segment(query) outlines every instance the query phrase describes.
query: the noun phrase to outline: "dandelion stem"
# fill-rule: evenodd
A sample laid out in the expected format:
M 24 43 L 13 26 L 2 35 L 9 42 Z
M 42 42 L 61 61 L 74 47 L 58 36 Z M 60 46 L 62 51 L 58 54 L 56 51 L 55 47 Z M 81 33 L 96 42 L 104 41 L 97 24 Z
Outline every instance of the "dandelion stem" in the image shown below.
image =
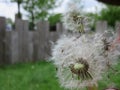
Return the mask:
M 89 86 L 88 85 L 87 90 L 98 90 L 97 86 L 95 85 L 93 86 Z

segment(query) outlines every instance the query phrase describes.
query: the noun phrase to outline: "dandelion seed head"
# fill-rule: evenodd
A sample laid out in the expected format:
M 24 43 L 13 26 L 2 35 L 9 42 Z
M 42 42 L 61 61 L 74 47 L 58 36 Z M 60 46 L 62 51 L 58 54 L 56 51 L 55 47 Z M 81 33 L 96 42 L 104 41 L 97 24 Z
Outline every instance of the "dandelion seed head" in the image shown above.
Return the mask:
M 73 88 L 83 88 L 90 85 L 97 85 L 97 81 L 102 80 L 102 74 L 105 74 L 106 70 L 106 58 L 104 54 L 105 50 L 104 48 L 105 46 L 103 40 L 105 38 L 104 35 L 98 34 L 100 33 L 94 33 L 96 34 L 89 35 L 85 35 L 85 34 L 80 36 L 80 37 L 73 36 L 69 36 L 69 37 L 65 35 L 60 38 L 57 42 L 53 49 L 52 50 L 52 57 L 51 59 L 54 63 L 57 68 L 58 68 L 57 72 L 57 76 L 59 79 L 60 84 L 61 82 L 61 86 L 72 89 Z M 114 52 L 108 51 L 107 54 L 108 55 L 107 59 L 108 59 L 110 64 L 113 65 L 113 63 L 116 63 L 116 59 L 120 52 L 116 50 Z M 85 64 L 86 65 L 88 65 L 86 70 Z
M 72 9 L 70 9 L 63 14 L 63 20 L 62 18 L 65 27 L 66 29 L 71 31 L 74 32 L 85 32 L 86 30 L 87 28 L 88 30 L 89 21 L 88 23 L 88 18 L 84 17 L 81 13 L 83 12 L 78 11 L 77 7 L 75 8 L 76 7 L 72 7 Z
M 57 68 L 57 76 L 62 87 L 69 88 L 69 89 L 78 88 L 76 89 L 83 88 L 89 86 L 97 85 L 98 80 L 102 80 L 102 75 L 106 73 L 108 66 L 111 66 L 116 64 L 117 60 L 116 60 L 120 54 L 120 51 L 116 49 L 117 45 L 116 44 L 119 40 L 114 41 L 115 36 L 113 33 L 106 31 L 108 32 L 104 31 L 106 32 L 102 34 L 101 33 L 85 34 L 81 35 L 74 34 L 70 36 L 64 35 L 59 39 L 53 47 L 52 50 L 52 55 L 51 59 L 54 63 L 54 64 Z M 72 33 L 76 32 L 77 33 L 81 33 L 86 32 L 89 24 L 88 18 L 85 17 L 81 15 L 81 13 L 76 5 L 70 3 L 69 6 L 71 6 L 63 15 L 63 22 L 66 29 L 71 31 Z
M 99 65 L 102 61 L 102 59 L 98 64 L 97 60 L 98 62 L 98 59 L 104 58 L 102 56 L 100 57 L 96 51 L 101 50 L 99 46 L 100 45 L 95 44 L 96 39 L 93 43 L 92 41 L 91 43 L 92 39 L 87 39 L 85 35 L 81 36 L 80 38 L 76 39 L 76 37 L 72 36 L 74 37 L 66 37 L 68 36 L 63 37 L 57 41 L 57 43 L 53 49 L 52 55 L 53 55 L 52 59 L 54 62 L 54 63 L 58 69 L 57 77 L 59 78 L 61 85 L 66 87 L 67 88 L 84 87 L 89 85 L 90 84 L 96 84 L 96 81 L 100 79 L 101 77 L 102 71 L 103 69 L 104 68 Z M 89 80 L 85 80 L 83 81 L 77 80 L 77 75 L 73 73 L 71 71 L 69 67 L 72 63 L 73 64 L 75 69 L 77 69 L 81 67 L 81 68 L 84 67 L 83 65 L 79 63 L 80 64 L 76 63 L 79 58 L 83 58 L 83 60 L 86 60 L 88 62 L 89 66 L 88 72 L 91 72 L 89 73 L 95 77 L 91 80 L 87 79 Z M 73 78 L 72 75 L 72 73 L 73 74 Z M 100 41 L 99 43 L 101 44 Z M 92 36 L 91 38 L 93 38 Z

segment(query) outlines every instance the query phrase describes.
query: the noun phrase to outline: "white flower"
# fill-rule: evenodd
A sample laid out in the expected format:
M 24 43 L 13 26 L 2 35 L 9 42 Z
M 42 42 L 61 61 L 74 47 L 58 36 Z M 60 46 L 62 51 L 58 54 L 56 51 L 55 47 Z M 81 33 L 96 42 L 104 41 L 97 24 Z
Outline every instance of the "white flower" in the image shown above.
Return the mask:
M 74 7 L 66 11 L 63 15 L 63 22 L 66 29 L 74 32 L 81 32 L 79 33 L 83 32 L 87 31 L 85 30 L 88 29 L 88 24 L 89 26 L 88 19 L 85 17 L 81 16 L 81 11 L 80 13 L 76 7 Z
M 107 69 L 111 68 L 117 61 L 116 60 L 117 56 L 120 55 L 120 51 L 116 49 L 116 44 L 115 46 L 113 42 L 112 44 L 114 38 L 114 34 L 109 36 L 109 34 L 110 33 L 106 32 L 102 34 L 96 33 L 89 35 L 90 34 L 78 36 L 77 35 L 76 33 L 74 35 L 68 36 L 65 35 L 60 38 L 55 45 L 52 50 L 52 57 L 51 59 L 54 63 L 57 69 L 57 77 L 58 77 L 60 82 L 63 87 L 71 89 L 75 88 L 80 89 L 78 88 L 83 88 L 89 86 L 97 85 L 98 80 L 102 80 L 102 74 L 106 74 Z M 72 5 L 71 3 L 71 7 L 73 8 L 68 9 L 63 16 L 63 21 L 66 28 L 67 29 L 72 31 L 72 33 L 74 32 L 78 32 L 81 33 L 86 31 L 86 27 L 88 26 L 88 22 L 86 18 L 82 16 L 81 17 L 81 12 L 79 12 L 78 8 L 76 8 L 74 4 Z M 119 41 L 120 43 L 120 40 L 116 40 Z M 114 48 L 112 47 L 113 45 L 114 47 Z
M 54 47 L 52 51 L 52 59 L 57 68 L 57 77 L 58 77 L 61 84 L 63 86 L 67 88 L 80 88 L 92 85 L 97 85 L 97 81 L 102 79 L 102 74 L 106 72 L 107 63 L 106 60 L 110 60 L 109 61 L 112 65 L 113 61 L 115 62 L 116 53 L 115 53 L 108 51 L 107 58 L 105 55 L 107 51 L 105 51 L 105 45 L 103 39 L 104 39 L 103 35 L 99 34 L 95 33 L 97 34 L 89 35 L 83 35 L 79 37 L 73 36 L 69 37 L 67 36 L 63 36 L 58 40 L 56 45 Z

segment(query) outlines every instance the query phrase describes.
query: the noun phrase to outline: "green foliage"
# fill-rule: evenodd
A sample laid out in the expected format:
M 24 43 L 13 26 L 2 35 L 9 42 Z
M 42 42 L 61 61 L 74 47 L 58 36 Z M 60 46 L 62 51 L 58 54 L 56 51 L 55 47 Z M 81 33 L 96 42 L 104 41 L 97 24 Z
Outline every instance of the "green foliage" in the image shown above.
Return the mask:
M 53 8 L 55 5 L 55 0 L 24 0 L 23 7 L 28 13 L 28 18 L 30 19 L 31 29 L 34 29 L 35 23 L 39 20 L 46 20 L 49 13 L 49 10 Z
M 50 63 L 44 62 L 41 62 L 37 63 L 33 63 L 23 64 L 19 64 L 7 66 L 0 68 L 0 73 L 1 71 L 0 78 L 0 90 L 62 90 L 64 89 L 60 87 L 58 82 L 55 76 L 55 71 L 56 73 L 55 67 Z
M 90 25 L 89 25 L 92 31 L 95 31 L 96 23 L 98 19 L 98 14 L 94 13 L 87 13 L 86 15 L 89 19 L 90 17 Z
M 60 14 L 55 14 L 51 15 L 48 19 L 48 20 L 50 23 L 50 25 L 54 25 L 59 22 L 61 22 L 61 19 L 62 15 Z
M 21 3 L 22 5 L 25 10 L 26 12 L 27 10 L 28 15 L 29 16 L 27 16 L 30 21 L 30 25 L 31 27 L 29 28 L 34 29 L 35 23 L 39 20 L 47 20 L 49 15 L 49 11 L 55 7 L 56 5 L 55 6 L 56 0 L 11 0 L 13 3 L 13 1 L 17 3 L 18 5 L 18 9 L 19 7 L 18 12 L 18 16 L 21 17 L 20 8 Z
M 118 21 L 120 21 L 120 7 L 116 6 L 113 6 L 107 5 L 107 8 L 104 8 L 100 13 L 100 17 L 99 15 L 98 20 L 106 20 L 107 21 L 109 25 L 114 27 L 115 26 L 115 22 Z
M 96 22 L 101 20 L 106 21 L 107 21 L 108 25 L 111 27 L 115 27 L 115 23 L 116 21 L 120 21 L 120 7 L 118 6 L 113 6 L 107 5 L 105 9 L 104 7 L 99 13 L 87 13 L 86 16 L 90 17 L 92 19 L 93 23 L 91 25 L 91 29 L 94 30 L 95 30 L 96 24 Z
M 22 0 L 12 0 L 10 1 L 15 2 L 20 4 L 24 1 Z
M 60 87 L 59 82 L 58 84 L 58 79 L 56 77 L 56 71 L 54 66 L 50 63 L 41 61 L 42 62 L 33 63 L 21 64 L 11 65 L 5 66 L 0 68 L 0 90 L 67 90 L 65 89 Z M 120 88 L 119 83 L 120 85 L 120 80 L 119 73 L 117 74 L 112 74 L 111 71 L 109 72 L 111 76 L 110 77 L 110 78 L 115 84 L 118 88 Z M 98 87 L 99 85 L 99 89 L 97 90 L 102 90 L 108 86 L 106 85 L 110 85 L 108 84 L 112 82 L 110 82 L 104 83 L 105 80 L 106 82 L 106 78 L 103 78 L 104 81 L 99 82 Z M 114 67 L 118 69 L 116 70 L 120 70 L 120 64 Z M 107 71 L 106 73 L 108 73 Z
M 35 21 L 39 20 L 37 19 L 44 20 L 46 19 L 50 9 L 52 9 L 55 5 L 55 0 L 24 0 L 23 7 L 29 14 L 29 18 L 32 19 L 34 18 Z

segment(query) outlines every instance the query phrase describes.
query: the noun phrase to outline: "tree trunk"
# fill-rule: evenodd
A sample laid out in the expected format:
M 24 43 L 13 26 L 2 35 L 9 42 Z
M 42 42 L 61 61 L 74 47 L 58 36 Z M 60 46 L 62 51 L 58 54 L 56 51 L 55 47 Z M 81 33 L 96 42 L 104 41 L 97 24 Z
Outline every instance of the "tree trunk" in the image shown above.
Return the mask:
M 20 4 L 18 2 L 18 13 L 20 13 Z
M 22 18 L 20 10 L 20 6 L 21 2 L 20 4 L 18 0 L 17 4 L 18 8 L 17 18 L 21 19 Z

